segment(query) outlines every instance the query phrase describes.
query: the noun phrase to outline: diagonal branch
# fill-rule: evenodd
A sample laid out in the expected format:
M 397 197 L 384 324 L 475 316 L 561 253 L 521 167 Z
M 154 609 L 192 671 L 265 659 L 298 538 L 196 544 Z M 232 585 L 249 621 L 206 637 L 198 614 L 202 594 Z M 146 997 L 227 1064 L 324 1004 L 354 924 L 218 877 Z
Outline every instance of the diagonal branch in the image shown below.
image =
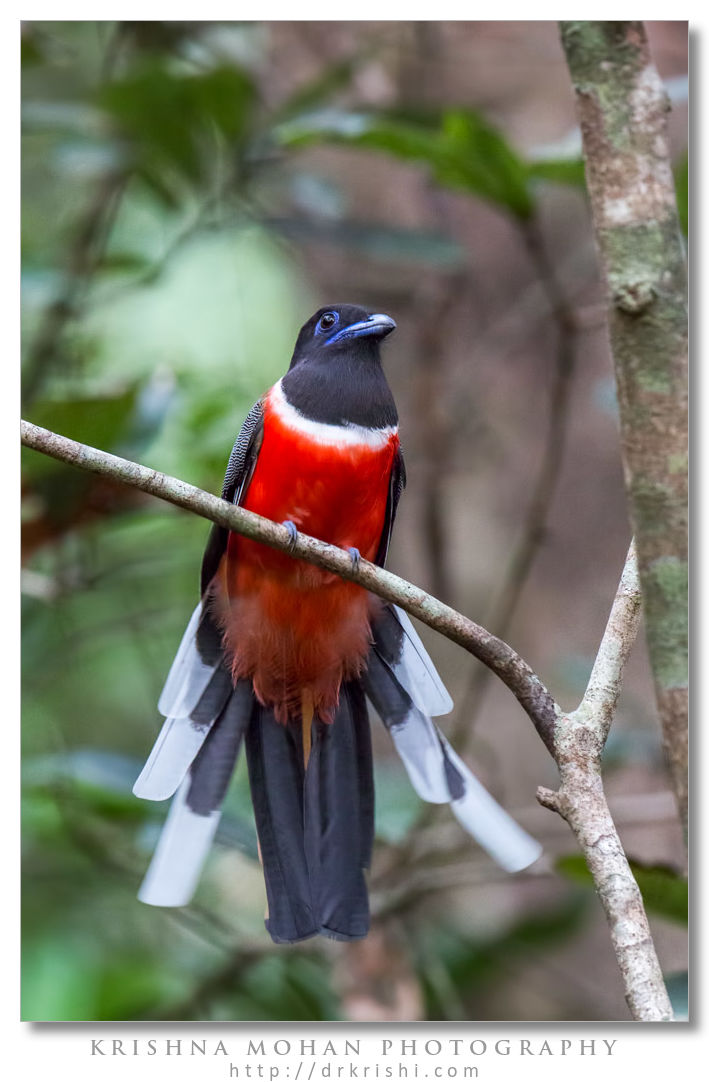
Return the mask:
M 362 586 L 386 600 L 395 603 L 467 650 L 493 670 L 512 692 L 528 714 L 550 752 L 558 708 L 549 692 L 527 663 L 506 643 L 418 587 L 363 559 L 355 569 L 348 552 L 303 534 L 293 544 L 290 532 L 283 526 L 227 502 L 185 482 L 95 448 L 84 445 L 22 420 L 21 425 L 23 444 L 59 460 L 127 484 L 196 514 L 237 533 L 305 560 Z
M 623 572 L 602 641 L 600 645 L 583 699 L 577 711 L 587 717 L 605 743 L 613 716 L 622 680 L 623 668 L 637 635 L 641 611 L 641 596 L 635 542 L 630 547 Z

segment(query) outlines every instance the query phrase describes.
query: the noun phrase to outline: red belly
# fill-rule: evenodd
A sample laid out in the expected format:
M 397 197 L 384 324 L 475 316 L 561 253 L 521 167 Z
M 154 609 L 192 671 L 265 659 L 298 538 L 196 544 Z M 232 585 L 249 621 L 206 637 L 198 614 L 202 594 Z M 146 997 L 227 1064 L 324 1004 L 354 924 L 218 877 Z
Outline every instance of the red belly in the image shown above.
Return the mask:
M 232 533 L 229 539 L 222 590 L 229 595 L 220 605 L 225 645 L 231 657 L 233 677 L 251 677 L 258 699 L 273 707 L 279 721 L 300 717 L 304 693 L 311 697 L 314 710 L 323 721 L 332 721 L 341 682 L 360 674 L 370 645 L 370 607 L 374 600 L 365 590 L 332 574 Z M 378 448 L 358 444 L 338 447 L 317 443 L 283 425 L 266 403 L 263 442 L 243 507 L 276 521 L 292 520 L 300 531 L 343 548 L 355 547 L 366 560 L 375 558 L 383 530 L 391 469 L 399 438 L 394 434 Z

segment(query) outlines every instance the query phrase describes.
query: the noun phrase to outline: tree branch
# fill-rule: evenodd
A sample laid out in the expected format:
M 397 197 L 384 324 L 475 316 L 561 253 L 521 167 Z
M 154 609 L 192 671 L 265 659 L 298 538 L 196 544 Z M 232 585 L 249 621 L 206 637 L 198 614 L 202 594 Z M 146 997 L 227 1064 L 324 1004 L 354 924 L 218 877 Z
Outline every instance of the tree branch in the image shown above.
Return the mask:
M 639 889 L 635 881 L 606 801 L 601 775 L 601 758 L 621 684 L 623 668 L 636 637 L 640 612 L 640 595 L 635 548 L 631 543 L 623 573 L 586 691 L 580 706 L 556 727 L 553 754 L 560 771 L 561 784 L 557 792 L 541 787 L 537 791 L 538 802 L 565 818 L 574 833 L 592 875 L 610 927 L 612 942 L 625 985 L 626 1000 L 633 1018 L 643 1021 L 670 1021 L 673 1016 Z
M 641 611 L 641 597 L 635 545 L 634 540 L 630 547 L 616 596 L 586 690 L 577 713 L 583 713 L 597 730 L 600 738 L 605 743 L 613 716 L 622 680 L 622 672 L 637 635 Z
M 666 131 L 669 103 L 652 60 L 642 22 L 566 22 L 561 24 L 562 41 L 576 94 L 595 231 L 608 290 L 609 329 L 617 379 L 625 476 L 645 604 L 646 633 L 665 747 L 683 826 L 687 830 L 687 606 L 687 339 L 686 272 Z
M 468 651 L 492 669 L 513 693 L 527 713 L 548 749 L 552 748 L 553 732 L 559 709 L 543 683 L 526 662 L 506 643 L 418 587 L 365 560 L 355 569 L 348 552 L 301 533 L 293 545 L 288 529 L 283 526 L 236 506 L 182 481 L 143 466 L 77 442 L 21 420 L 21 443 L 54 458 L 124 483 L 199 515 L 225 528 L 302 559 L 360 585 L 381 597 L 400 606 Z
M 641 899 L 604 798 L 600 771 L 600 759 L 611 715 L 619 690 L 624 662 L 632 646 L 639 616 L 634 553 L 632 547 L 585 698 L 577 711 L 565 717 L 537 675 L 511 647 L 459 613 L 412 584 L 362 559 L 356 570 L 347 552 L 300 533 L 293 546 L 288 529 L 218 498 L 184 482 L 21 421 L 22 443 L 54 458 L 113 478 L 199 515 L 233 531 L 338 574 L 395 603 L 463 647 L 491 668 L 515 695 L 559 767 L 562 782 L 558 793 L 540 789 L 539 802 L 559 812 L 571 826 L 585 855 L 610 925 L 612 940 L 625 985 L 626 997 L 633 1017 L 640 1020 L 669 1020 L 672 1014 Z

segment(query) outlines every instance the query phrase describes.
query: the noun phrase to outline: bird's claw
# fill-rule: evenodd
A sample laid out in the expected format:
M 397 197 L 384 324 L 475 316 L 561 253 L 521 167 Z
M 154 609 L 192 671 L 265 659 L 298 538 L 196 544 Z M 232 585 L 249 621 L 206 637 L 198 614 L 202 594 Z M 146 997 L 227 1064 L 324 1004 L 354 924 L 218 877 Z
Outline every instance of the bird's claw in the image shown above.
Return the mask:
M 352 564 L 354 571 L 359 569 L 361 557 L 358 549 L 354 547 L 351 547 L 347 550 L 349 554 Z
M 298 530 L 294 522 L 290 520 L 286 520 L 281 524 L 288 530 L 289 536 L 288 547 L 289 551 L 293 551 L 298 538 Z

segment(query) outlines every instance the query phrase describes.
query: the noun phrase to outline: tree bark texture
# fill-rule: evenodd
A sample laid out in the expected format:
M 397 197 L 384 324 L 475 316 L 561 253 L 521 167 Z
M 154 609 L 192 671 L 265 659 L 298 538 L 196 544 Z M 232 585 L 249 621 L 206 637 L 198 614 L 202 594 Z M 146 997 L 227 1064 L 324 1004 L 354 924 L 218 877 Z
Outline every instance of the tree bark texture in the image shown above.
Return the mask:
M 634 1019 L 641 1021 L 672 1021 L 673 1013 L 654 948 L 643 901 L 609 809 L 602 782 L 601 760 L 622 683 L 623 669 L 636 638 L 640 618 L 641 596 L 635 545 L 631 545 L 617 592 L 584 697 L 578 708 L 556 726 L 554 756 L 559 769 L 561 784 L 557 793 L 541 787 L 536 794 L 541 804 L 561 815 L 571 828 L 584 855 L 608 922 L 614 950 L 623 978 L 627 1004 Z
M 686 271 L 667 138 L 668 99 L 651 58 L 642 22 L 562 22 L 562 42 L 575 89 L 595 231 L 609 294 L 609 330 L 617 382 L 625 479 L 638 553 L 648 646 L 668 763 L 685 833 L 687 829 L 687 636 L 688 632 L 687 493 L 687 439 L 688 435 Z

